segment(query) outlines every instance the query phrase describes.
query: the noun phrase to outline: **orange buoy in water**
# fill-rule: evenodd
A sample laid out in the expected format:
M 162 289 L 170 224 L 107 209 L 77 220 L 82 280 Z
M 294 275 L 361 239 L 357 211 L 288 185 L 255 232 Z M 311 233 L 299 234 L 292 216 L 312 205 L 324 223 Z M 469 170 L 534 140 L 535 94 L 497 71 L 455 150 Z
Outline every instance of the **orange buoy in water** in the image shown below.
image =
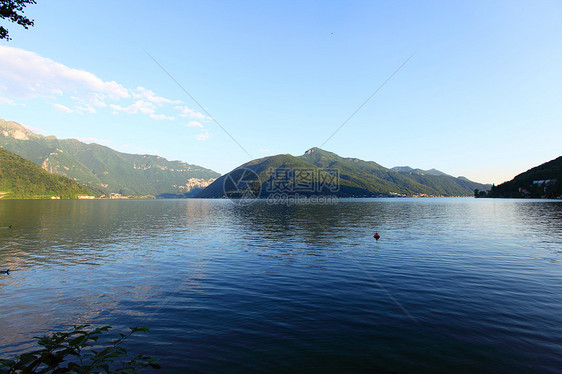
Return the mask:
M 380 235 L 376 232 L 373 237 L 377 240 L 380 238 Z

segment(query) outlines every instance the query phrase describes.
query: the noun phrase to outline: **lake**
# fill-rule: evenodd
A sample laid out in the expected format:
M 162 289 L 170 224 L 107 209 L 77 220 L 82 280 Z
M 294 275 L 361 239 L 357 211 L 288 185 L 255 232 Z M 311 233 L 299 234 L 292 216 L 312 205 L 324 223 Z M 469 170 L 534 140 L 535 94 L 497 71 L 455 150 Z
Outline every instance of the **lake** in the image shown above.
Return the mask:
M 0 229 L 0 270 L 11 268 L 11 274 L 0 274 L 0 357 L 8 358 L 34 347 L 31 337 L 69 328 L 74 324 L 111 325 L 114 335 L 132 326 L 149 327 L 151 333 L 134 335 L 127 344 L 131 351 L 158 357 L 164 372 L 290 372 L 505 373 L 522 372 L 553 373 L 562 371 L 562 201 L 454 198 L 394 199 L 341 199 L 335 204 L 268 205 L 264 200 L 243 207 L 226 200 L 194 200 L 0 201 L 0 228 L 13 224 L 13 229 Z M 373 237 L 375 231 L 382 236 L 377 242 Z

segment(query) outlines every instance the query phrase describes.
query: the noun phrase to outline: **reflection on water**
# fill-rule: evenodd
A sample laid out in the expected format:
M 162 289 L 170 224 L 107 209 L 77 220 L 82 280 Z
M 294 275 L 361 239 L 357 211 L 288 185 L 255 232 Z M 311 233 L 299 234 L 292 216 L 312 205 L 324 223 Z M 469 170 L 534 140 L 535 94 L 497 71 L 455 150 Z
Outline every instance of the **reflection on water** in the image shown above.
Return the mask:
M 0 353 L 5 357 L 28 349 L 31 337 L 79 323 L 108 324 L 120 329 L 135 325 L 151 327 L 150 336 L 135 340 L 135 349 L 162 358 L 168 372 L 190 369 L 204 371 L 287 371 L 508 372 L 521 371 L 554 372 L 562 365 L 562 265 L 562 202 L 551 201 L 449 199 L 345 199 L 330 205 L 270 206 L 261 201 L 241 207 L 225 200 L 73 201 L 0 201 L 0 226 L 14 225 L 12 230 L 0 230 L 0 267 L 13 269 L 9 276 L 0 275 L 0 292 L 3 312 L 0 316 Z M 378 242 L 371 238 L 375 230 L 382 236 Z

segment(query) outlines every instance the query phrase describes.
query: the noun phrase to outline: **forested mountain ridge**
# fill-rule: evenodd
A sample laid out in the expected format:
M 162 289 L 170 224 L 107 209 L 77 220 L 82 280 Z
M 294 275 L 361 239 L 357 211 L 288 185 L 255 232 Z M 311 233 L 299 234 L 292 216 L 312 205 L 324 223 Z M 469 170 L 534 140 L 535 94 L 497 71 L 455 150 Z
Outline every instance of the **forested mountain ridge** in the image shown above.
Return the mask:
M 530 169 L 525 172 L 518 175 L 510 181 L 492 187 L 487 197 L 500 198 L 558 198 L 562 196 L 562 155 L 560 157 Z
M 44 170 L 32 162 L 21 157 L 0 147 L 0 198 L 15 199 L 47 199 L 52 197 L 66 199 L 74 199 L 81 195 L 92 195 L 92 192 L 76 182 L 66 177 L 52 174 Z
M 93 143 L 87 144 L 75 139 L 58 139 L 53 136 L 44 136 L 36 134 L 17 123 L 0 120 L 0 146 L 33 162 L 49 172 L 66 176 L 107 194 L 112 193 L 118 193 L 124 195 L 157 195 L 166 193 L 181 194 L 205 187 L 220 175 L 212 170 L 180 161 L 169 161 L 162 157 L 151 155 L 128 154 L 116 151 L 108 147 Z
M 254 176 L 250 184 L 252 195 L 264 198 L 276 193 L 292 194 L 306 196 L 322 194 L 343 197 L 419 196 L 472 196 L 474 188 L 488 188 L 490 186 L 446 175 L 425 175 L 408 172 L 398 172 L 384 167 L 372 161 L 366 161 L 355 158 L 345 158 L 333 153 L 317 148 L 311 148 L 302 155 L 297 157 L 287 154 L 277 155 L 254 160 L 244 164 L 218 179 L 196 197 L 217 198 L 228 196 L 225 185 L 230 180 L 240 181 L 244 174 L 244 169 Z

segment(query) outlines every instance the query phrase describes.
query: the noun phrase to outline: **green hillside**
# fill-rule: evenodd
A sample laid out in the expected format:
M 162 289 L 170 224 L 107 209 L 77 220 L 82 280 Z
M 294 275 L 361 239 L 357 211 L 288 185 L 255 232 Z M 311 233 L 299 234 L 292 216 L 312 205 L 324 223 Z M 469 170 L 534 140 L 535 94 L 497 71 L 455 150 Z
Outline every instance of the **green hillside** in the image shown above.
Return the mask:
M 250 161 L 218 179 L 196 196 L 204 198 L 239 197 L 231 193 L 228 185 L 246 184 L 253 196 L 266 197 L 276 193 L 283 193 L 303 196 L 322 195 L 345 197 L 412 196 L 472 196 L 474 188 L 486 188 L 484 184 L 475 183 L 463 178 L 456 178 L 437 171 L 428 175 L 409 172 L 398 172 L 384 167 L 374 162 L 351 158 L 344 158 L 333 153 L 316 148 L 312 148 L 303 155 L 298 157 L 286 154 L 273 156 Z M 244 188 L 239 189 L 243 194 Z
M 74 199 L 80 194 L 92 195 L 92 193 L 85 188 L 74 181 L 66 177 L 52 174 L 47 172 L 32 162 L 25 159 L 0 147 L 0 198 L 9 199 L 48 199 L 53 196 L 57 196 L 63 199 Z
M 74 139 L 58 139 L 52 136 L 47 137 L 33 133 L 17 123 L 0 120 L 0 146 L 29 160 L 42 167 L 49 172 L 66 176 L 105 193 L 119 193 L 123 195 L 138 195 L 185 194 L 196 188 L 204 188 L 221 174 L 199 166 L 179 161 L 169 161 L 159 156 L 130 154 L 122 153 L 98 144 L 87 144 Z
M 253 196 L 265 197 L 276 192 L 283 193 L 290 191 L 296 192 L 304 196 L 313 194 L 316 191 L 298 186 L 305 181 L 317 183 L 321 177 L 324 180 L 329 180 L 329 176 L 325 171 L 310 163 L 288 154 L 284 154 L 253 160 L 220 177 L 208 187 L 196 196 L 202 198 L 243 197 L 232 195 L 232 188 L 224 188 L 233 179 L 238 180 L 242 178 L 244 182 L 249 184 L 245 186 L 250 190 Z M 344 180 L 342 186 L 347 187 L 352 185 Z M 311 171 L 310 179 L 303 172 Z M 328 183 L 322 190 L 328 192 Z M 297 175 L 290 174 L 297 170 Z M 240 188 L 244 192 L 246 188 Z
M 557 198 L 562 196 L 562 156 L 538 166 L 518 175 L 512 180 L 493 187 L 487 197 L 500 198 Z
M 333 153 L 317 148 L 313 148 L 300 157 L 320 167 L 337 167 L 340 171 L 340 175 L 373 193 L 394 194 L 396 193 L 409 196 L 416 195 L 443 196 L 471 196 L 475 188 L 486 188 L 486 185 L 470 181 L 462 177 L 456 178 L 434 169 L 426 171 L 406 167 L 401 171 L 386 168 L 372 161 L 365 161 L 355 158 L 343 158 Z
M 426 194 L 431 195 L 434 191 L 400 174 L 386 168 L 372 161 L 365 161 L 354 158 L 343 158 L 333 153 L 322 150 L 318 148 L 312 148 L 305 153 L 301 158 L 310 162 L 319 167 L 326 168 L 337 168 L 340 174 L 340 178 L 351 182 L 354 186 L 365 190 L 367 195 L 378 194 L 392 194 L 407 195 Z

